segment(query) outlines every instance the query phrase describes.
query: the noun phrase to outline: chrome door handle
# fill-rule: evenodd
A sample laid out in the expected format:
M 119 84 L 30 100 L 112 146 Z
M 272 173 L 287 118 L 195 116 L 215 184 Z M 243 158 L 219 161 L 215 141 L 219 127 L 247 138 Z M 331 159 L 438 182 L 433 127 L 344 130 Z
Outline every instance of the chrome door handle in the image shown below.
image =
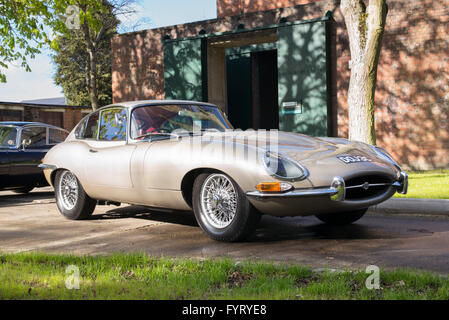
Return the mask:
M 97 153 L 99 151 L 94 149 L 89 149 L 89 152 L 93 153 Z

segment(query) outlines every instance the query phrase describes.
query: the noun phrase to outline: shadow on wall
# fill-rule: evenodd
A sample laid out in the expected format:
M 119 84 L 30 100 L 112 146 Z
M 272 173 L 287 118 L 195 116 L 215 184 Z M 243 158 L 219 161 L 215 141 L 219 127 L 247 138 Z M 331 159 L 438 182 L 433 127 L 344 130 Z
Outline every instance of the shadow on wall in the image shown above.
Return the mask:
M 278 33 L 278 55 L 279 99 L 281 106 L 283 102 L 296 101 L 301 104 L 302 110 L 300 114 L 282 114 L 283 108 L 281 108 L 280 121 L 280 130 L 287 131 L 299 132 L 314 136 L 327 136 L 327 101 L 326 78 L 326 45 L 325 22 L 315 22 L 288 27 L 280 27 Z
M 449 0 L 423 1 L 387 0 L 389 8 L 379 64 L 376 94 L 376 120 L 377 144 L 387 149 L 403 165 L 414 170 L 449 166 L 449 28 L 448 22 L 449 12 Z M 341 14 L 338 9 L 336 20 L 338 24 L 337 43 L 338 69 L 339 131 L 339 136 L 347 136 L 347 89 L 349 85 L 349 74 L 348 63 L 350 59 L 348 42 Z
M 386 148 L 401 164 L 413 169 L 423 169 L 449 166 L 449 72 L 449 36 L 449 0 L 420 1 L 398 0 L 388 0 L 389 10 L 380 59 L 376 96 L 376 124 L 378 145 Z M 112 44 L 113 56 L 113 90 L 115 102 L 140 99 L 164 99 L 164 74 L 162 37 L 167 34 L 173 39 L 198 35 L 203 28 L 207 34 L 237 29 L 238 24 L 244 24 L 246 28 L 279 23 L 281 18 L 291 21 L 311 19 L 324 16 L 327 10 L 335 10 L 337 71 L 336 77 L 338 124 L 338 136 L 347 137 L 347 94 L 350 72 L 348 65 L 350 58 L 346 27 L 336 1 L 319 1 L 309 5 L 255 13 L 248 13 L 243 16 L 237 16 L 122 35 L 115 37 Z M 309 123 L 317 123 L 322 119 L 318 117 Z M 287 87 L 294 79 L 285 79 Z M 317 85 L 311 82 L 309 85 L 312 90 Z M 313 132 L 315 128 L 305 128 Z
M 164 43 L 164 61 L 165 95 L 165 99 L 180 99 L 200 101 L 202 100 L 202 72 L 201 59 L 202 55 L 201 44 L 201 39 L 193 39 L 195 40 L 176 41 L 172 41 Z

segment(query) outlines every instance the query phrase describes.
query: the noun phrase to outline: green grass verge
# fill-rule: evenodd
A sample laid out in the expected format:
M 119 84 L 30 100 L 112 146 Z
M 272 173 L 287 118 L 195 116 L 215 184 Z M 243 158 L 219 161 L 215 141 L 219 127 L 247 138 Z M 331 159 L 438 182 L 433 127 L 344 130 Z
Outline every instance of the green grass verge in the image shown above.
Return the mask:
M 205 260 L 155 258 L 142 254 L 116 254 L 108 256 L 91 256 L 51 255 L 40 253 L 27 253 L 23 254 L 0 254 L 0 299 L 449 299 L 449 279 L 435 274 L 401 270 L 380 272 L 380 289 L 368 290 L 364 284 L 369 275 L 362 271 L 336 273 L 329 272 L 317 273 L 308 268 L 295 265 L 276 265 L 272 263 L 250 262 L 235 263 L 229 259 Z M 70 275 L 65 273 L 68 265 L 76 265 L 80 272 L 80 289 L 66 289 L 65 283 Z
M 449 170 L 433 170 L 435 171 L 412 172 L 409 173 L 409 189 L 407 195 L 396 194 L 395 197 L 408 198 L 418 198 L 441 199 L 449 199 Z

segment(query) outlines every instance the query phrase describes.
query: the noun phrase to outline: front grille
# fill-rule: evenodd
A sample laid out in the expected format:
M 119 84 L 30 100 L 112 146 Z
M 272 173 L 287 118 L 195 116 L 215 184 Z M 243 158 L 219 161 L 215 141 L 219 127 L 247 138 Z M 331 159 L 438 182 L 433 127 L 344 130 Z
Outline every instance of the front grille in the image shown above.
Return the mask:
M 385 176 L 379 175 L 367 175 L 353 178 L 346 181 L 346 200 L 365 200 L 376 197 L 383 194 L 388 191 L 393 182 L 390 178 Z

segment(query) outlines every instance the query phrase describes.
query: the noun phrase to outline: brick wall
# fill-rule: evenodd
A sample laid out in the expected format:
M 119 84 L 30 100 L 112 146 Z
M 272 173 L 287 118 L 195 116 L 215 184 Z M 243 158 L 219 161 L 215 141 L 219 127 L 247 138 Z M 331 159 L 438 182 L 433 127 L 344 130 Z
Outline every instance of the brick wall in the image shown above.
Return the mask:
M 217 17 L 219 18 L 228 16 L 239 15 L 243 15 L 247 13 L 254 12 L 270 10 L 312 3 L 313 2 L 322 1 L 320 0 L 217 0 Z
M 248 13 L 244 17 L 238 16 L 232 16 L 198 22 L 142 31 L 114 36 L 111 44 L 112 56 L 112 89 L 114 102 L 142 99 L 164 99 L 164 80 L 163 51 L 162 38 L 167 35 L 172 39 L 195 36 L 203 29 L 207 34 L 236 30 L 240 24 L 244 24 L 245 28 L 252 28 L 275 24 L 279 23 L 282 18 L 288 21 L 306 20 L 325 16 L 326 11 L 333 10 L 337 7 L 336 0 L 319 1 L 309 6 L 299 6 L 269 11 Z
M 377 143 L 392 153 L 402 164 L 415 169 L 428 169 L 438 167 L 449 167 L 449 0 L 388 0 L 389 10 L 379 66 L 376 96 L 376 119 Z M 237 29 L 238 25 L 242 23 L 248 28 L 278 23 L 284 17 L 287 21 L 304 20 L 323 16 L 329 10 L 334 10 L 336 30 L 336 47 L 335 45 L 337 72 L 335 82 L 338 119 L 338 136 L 347 137 L 347 93 L 350 71 L 348 67 L 350 56 L 345 26 L 337 1 L 291 0 L 265 1 L 259 0 L 217 0 L 218 19 L 115 36 L 112 43 L 113 97 L 114 102 L 141 99 L 164 99 L 162 38 L 165 34 L 175 38 L 197 35 L 203 28 L 208 33 L 220 32 Z

